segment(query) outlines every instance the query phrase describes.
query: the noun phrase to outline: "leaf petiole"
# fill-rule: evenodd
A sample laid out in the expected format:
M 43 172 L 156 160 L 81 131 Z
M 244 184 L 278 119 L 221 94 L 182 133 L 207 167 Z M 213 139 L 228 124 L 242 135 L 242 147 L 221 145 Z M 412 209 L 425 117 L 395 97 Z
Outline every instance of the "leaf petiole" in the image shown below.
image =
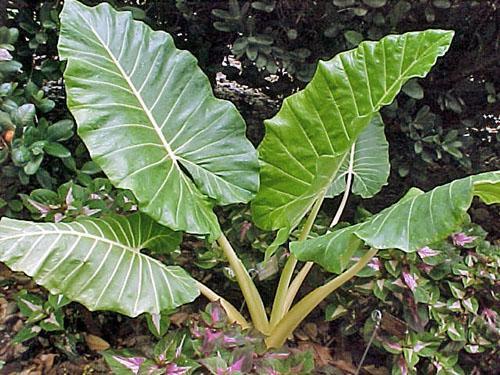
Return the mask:
M 353 266 L 343 273 L 322 286 L 315 289 L 304 297 L 287 313 L 283 317 L 278 324 L 274 327 L 266 340 L 266 344 L 268 348 L 273 348 L 282 346 L 295 329 L 306 316 L 323 300 L 334 291 L 352 278 L 371 260 L 373 256 L 377 253 L 378 249 L 372 248 L 356 262 Z
M 271 327 L 274 327 L 286 313 L 289 307 L 286 303 L 287 297 L 289 293 L 289 287 L 297 262 L 297 258 L 292 254 L 290 254 L 281 275 L 274 301 L 271 316 Z M 298 241 L 304 241 L 308 236 L 323 202 L 326 192 L 326 191 L 321 193 L 313 206 L 300 235 Z
M 234 273 L 246 302 L 254 327 L 262 333 L 267 335 L 269 331 L 269 323 L 262 299 L 253 281 L 229 242 L 223 234 L 217 239 L 217 242 L 223 251 L 228 261 L 230 266 Z

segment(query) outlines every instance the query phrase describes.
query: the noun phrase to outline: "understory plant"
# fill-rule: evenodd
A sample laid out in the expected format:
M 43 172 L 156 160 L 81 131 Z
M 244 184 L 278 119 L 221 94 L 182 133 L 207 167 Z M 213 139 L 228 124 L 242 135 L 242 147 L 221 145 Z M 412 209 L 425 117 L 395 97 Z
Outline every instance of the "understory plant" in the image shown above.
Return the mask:
M 362 42 L 358 47 L 319 63 L 315 75 L 305 89 L 286 98 L 278 114 L 266 122 L 266 134 L 257 152 L 245 137 L 245 123 L 233 104 L 213 97 L 209 82 L 190 53 L 176 49 L 171 36 L 132 19 L 131 12 L 118 12 L 106 3 L 90 8 L 74 0 L 66 0 L 61 15 L 59 54 L 66 63 L 64 76 L 68 106 L 78 124 L 78 132 L 92 158 L 116 187 L 131 190 L 138 203 L 138 211 L 130 215 L 108 214 L 99 218 L 83 217 L 72 222 L 40 223 L 3 218 L 0 223 L 0 260 L 14 270 L 25 272 L 50 291 L 82 303 L 91 310 L 110 310 L 134 317 L 147 312 L 154 324 L 159 324 L 161 313 L 193 301 L 200 293 L 223 306 L 230 320 L 246 328 L 252 326 L 264 336 L 267 348 L 281 347 L 304 318 L 329 295 L 363 269 L 379 250 L 390 249 L 411 253 L 450 234 L 461 224 L 475 195 L 490 205 L 500 200 L 500 171 L 467 177 L 425 192 L 413 187 L 401 200 L 358 224 L 341 228 L 337 226 L 351 192 L 365 198 L 375 195 L 386 183 L 389 171 L 387 147 L 379 110 L 392 102 L 404 84 L 411 78 L 424 77 L 435 63 L 448 49 L 453 37 L 453 31 L 431 30 L 388 36 L 377 42 Z M 278 248 L 289 241 L 291 232 L 298 230 L 300 234 L 289 243 L 290 254 L 280 276 L 270 316 L 254 282 L 222 230 L 213 207 L 251 202 L 253 223 L 265 230 L 277 232 L 274 242 L 265 250 L 264 263 L 271 261 Z M 167 266 L 153 256 L 177 249 L 184 232 L 204 237 L 220 246 L 241 288 L 251 321 L 221 296 L 177 266 Z M 328 233 L 312 239 L 309 234 L 324 200 L 342 194 L 341 201 Z M 295 303 L 296 294 L 315 263 L 336 276 Z M 305 262 L 298 273 L 294 273 L 299 261 Z
M 20 343 L 30 339 L 38 335 L 42 330 L 48 332 L 64 331 L 64 316 L 62 307 L 71 302 L 61 295 L 49 295 L 47 302 L 35 294 L 29 293 L 23 289 L 16 297 L 17 304 L 20 310 L 21 314 L 27 318 L 25 325 L 17 334 L 14 339 L 14 342 Z
M 62 88 L 57 80 L 62 80 L 61 63 L 54 58 L 56 50 L 58 18 L 57 3 L 45 2 L 38 6 L 36 11 L 31 13 L 22 8 L 16 12 L 16 27 L 0 27 L 0 173 L 0 213 L 12 217 L 25 217 L 27 213 L 23 209 L 23 203 L 17 196 L 36 187 L 52 189 L 61 181 L 79 172 L 76 166 L 75 156 L 76 152 L 71 152 L 71 141 L 74 137 L 74 123 L 68 114 L 57 108 L 58 96 Z
M 267 350 L 262 336 L 257 332 L 243 331 L 239 325 L 231 323 L 220 304 L 215 302 L 208 305 L 204 311 L 189 322 L 187 328 L 170 332 L 157 343 L 149 353 L 131 350 L 109 350 L 103 353 L 105 359 L 116 374 L 180 374 L 205 373 L 201 370 L 207 370 L 212 374 L 277 374 L 309 374 L 314 368 L 312 352 L 302 352 L 298 349 L 285 349 Z
M 500 334 L 500 322 L 498 318 L 498 296 L 495 292 L 498 283 L 499 247 L 485 239 L 486 233 L 479 225 L 468 223 L 445 240 L 425 246 L 413 253 L 405 253 L 392 249 L 381 250 L 359 274 L 357 279 L 346 284 L 331 297 L 325 312 L 325 319 L 336 321 L 343 335 L 359 334 L 359 322 L 365 320 L 364 332 L 367 342 L 375 331 L 374 345 L 381 350 L 394 354 L 393 373 L 398 374 L 410 373 L 467 374 L 493 368 Z M 366 317 L 377 310 L 381 313 L 380 326 L 376 328 L 376 321 Z

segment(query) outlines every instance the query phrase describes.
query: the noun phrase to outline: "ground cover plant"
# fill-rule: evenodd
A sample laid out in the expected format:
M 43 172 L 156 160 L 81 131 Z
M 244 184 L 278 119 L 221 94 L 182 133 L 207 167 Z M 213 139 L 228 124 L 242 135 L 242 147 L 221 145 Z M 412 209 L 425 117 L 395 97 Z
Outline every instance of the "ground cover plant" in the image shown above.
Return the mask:
M 374 332 L 374 351 L 393 353 L 393 373 L 434 373 L 479 373 L 494 368 L 495 349 L 499 340 L 498 319 L 495 307 L 498 303 L 497 283 L 499 247 L 485 239 L 487 233 L 476 224 L 466 223 L 463 228 L 446 239 L 420 249 L 414 253 L 404 253 L 391 249 L 380 251 L 356 279 L 345 285 L 329 299 L 329 304 L 325 310 L 325 318 L 338 323 L 343 335 L 349 336 L 359 331 L 358 321 L 365 321 L 363 332 L 367 341 Z M 378 324 L 370 316 L 374 310 L 380 312 L 380 320 Z M 478 353 L 486 354 L 478 357 Z
M 137 199 L 140 212 L 129 216 L 108 215 L 101 218 L 83 218 L 71 223 L 42 224 L 2 218 L 0 243 L 2 260 L 13 269 L 25 272 L 54 293 L 60 293 L 93 309 L 106 309 L 134 316 L 148 312 L 156 322 L 160 313 L 191 301 L 201 292 L 210 299 L 220 301 L 230 318 L 246 328 L 249 324 L 236 308 L 176 266 L 166 266 L 148 254 L 169 252 L 179 246 L 181 231 L 204 236 L 217 242 L 227 258 L 245 296 L 253 326 L 265 336 L 267 347 L 279 347 L 308 313 L 332 292 L 359 272 L 380 249 L 396 248 L 410 253 L 453 232 L 463 221 L 474 194 L 488 203 L 498 202 L 498 171 L 455 181 L 426 193 L 414 188 L 399 202 L 365 221 L 346 228 L 335 228 L 350 192 L 366 197 L 376 194 L 386 182 L 388 172 L 387 147 L 378 110 L 390 104 L 407 79 L 426 75 L 437 59 L 447 51 L 453 32 L 431 30 L 387 37 L 378 42 L 364 42 L 357 48 L 320 63 L 315 76 L 306 89 L 286 99 L 280 112 L 266 123 L 267 133 L 259 149 L 260 171 L 256 152 L 244 136 L 244 122 L 232 104 L 213 98 L 207 79 L 196 66 L 196 60 L 187 52 L 176 50 L 168 34 L 153 31 L 143 24 L 132 20 L 130 13 L 116 12 L 107 4 L 90 9 L 74 1 L 67 1 L 63 10 L 59 53 L 67 62 L 65 77 L 69 105 L 78 125 L 78 131 L 94 160 L 117 187 L 131 190 Z M 281 276 L 272 312 L 269 318 L 255 286 L 220 228 L 212 206 L 251 201 L 254 222 L 263 229 L 277 231 L 276 241 L 267 249 L 264 262 L 270 261 L 278 247 L 287 240 L 292 231 L 299 227 L 300 234 L 290 245 L 291 252 Z M 314 239 L 307 238 L 324 198 L 343 194 L 341 205 L 331 224 L 333 231 Z M 307 295 L 292 307 L 297 292 L 312 266 L 312 261 L 339 276 Z M 307 262 L 292 281 L 298 260 Z M 352 255 L 361 255 L 360 259 L 351 265 Z

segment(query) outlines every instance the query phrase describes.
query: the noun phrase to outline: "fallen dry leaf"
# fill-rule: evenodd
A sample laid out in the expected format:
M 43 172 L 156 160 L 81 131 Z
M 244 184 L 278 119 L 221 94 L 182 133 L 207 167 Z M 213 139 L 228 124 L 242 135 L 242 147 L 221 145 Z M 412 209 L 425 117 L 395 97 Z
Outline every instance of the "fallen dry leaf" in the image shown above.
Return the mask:
M 321 367 L 325 366 L 330 365 L 334 362 L 330 350 L 328 347 L 311 342 L 298 342 L 298 346 L 301 351 L 305 351 L 307 350 L 312 351 L 314 358 L 316 366 Z
M 14 373 L 18 375 L 43 375 L 51 373 L 54 367 L 54 361 L 57 354 L 48 353 L 50 354 L 41 354 L 34 358 L 31 364 L 28 364 L 28 367 L 24 367 L 21 371 L 9 372 L 9 373 Z
M 169 317 L 171 322 L 172 323 L 178 327 L 181 327 L 186 320 L 188 319 L 189 315 L 188 313 L 181 311 L 174 314 Z
M 382 367 L 377 367 L 374 365 L 368 365 L 362 367 L 364 371 L 371 375 L 388 375 L 390 374 L 389 370 L 385 367 L 381 366 Z
M 304 325 L 304 330 L 305 332 L 312 340 L 316 341 L 318 334 L 318 328 L 316 324 L 314 323 L 309 322 Z
M 110 348 L 110 344 L 106 341 L 98 336 L 97 336 L 90 334 L 85 334 L 85 340 L 89 349 L 93 351 L 98 352 L 106 350 Z
M 348 374 L 355 374 L 356 372 L 356 366 L 354 366 L 351 353 L 348 351 L 344 351 L 340 352 L 336 352 L 335 358 L 332 362 L 333 365 Z
M 12 129 L 8 129 L 10 130 L 5 131 L 2 136 L 6 143 L 11 143 L 14 137 L 14 131 Z
M 293 336 L 295 336 L 298 340 L 303 341 L 307 341 L 309 340 L 309 336 L 301 329 L 299 328 L 294 331 Z
M 408 327 L 406 323 L 400 319 L 391 314 L 385 311 L 382 316 L 381 327 L 382 330 L 385 331 L 391 335 L 401 338 L 405 337 L 407 330 L 408 332 Z
M 343 360 L 334 360 L 332 363 L 333 365 L 348 374 L 354 374 L 356 373 L 356 369 L 352 364 L 347 362 Z

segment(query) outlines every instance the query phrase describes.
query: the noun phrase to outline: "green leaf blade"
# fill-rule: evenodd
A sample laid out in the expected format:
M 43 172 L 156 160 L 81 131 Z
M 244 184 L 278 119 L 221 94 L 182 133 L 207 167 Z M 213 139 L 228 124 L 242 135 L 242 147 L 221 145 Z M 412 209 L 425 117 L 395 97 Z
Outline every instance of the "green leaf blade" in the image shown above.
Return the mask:
M 292 242 L 290 245 L 291 252 L 300 260 L 312 261 L 324 267 L 327 271 L 339 274 L 346 268 L 355 250 L 361 245 L 361 241 L 353 234 L 358 226 L 351 226 L 334 231 L 329 235 L 321 236 L 317 238 L 308 240 L 304 242 Z
M 93 158 L 116 186 L 132 190 L 140 203 L 140 209 L 160 222 L 174 229 L 218 236 L 220 230 L 212 208 L 214 203 L 225 204 L 249 201 L 258 189 L 258 164 L 255 150 L 246 138 L 244 121 L 232 104 L 214 97 L 208 79 L 197 66 L 196 60 L 189 52 L 177 50 L 170 35 L 160 31 L 154 32 L 144 23 L 133 21 L 130 12 L 117 12 L 105 3 L 91 9 L 74 0 L 70 0 L 65 3 L 61 17 L 62 23 L 59 50 L 61 58 L 68 60 L 65 76 L 69 107 L 77 121 L 79 134 L 87 145 Z
M 62 294 L 70 299 L 81 303 L 91 310 L 110 310 L 134 317 L 144 312 L 155 313 L 190 302 L 198 296 L 199 292 L 195 282 L 182 268 L 166 266 L 157 260 L 140 252 L 143 248 L 168 250 L 178 246 L 181 239 L 180 233 L 176 233 L 156 223 L 144 214 L 137 213 L 127 217 L 113 215 L 101 219 L 83 218 L 71 223 L 35 223 L 4 218 L 0 222 L 0 260 L 16 271 L 21 271 L 34 278 L 36 282 L 55 294 Z
M 474 195 L 478 196 L 484 203 L 489 204 L 495 204 L 500 203 L 500 183 L 498 183 L 498 179 L 499 171 L 493 171 L 474 176 L 471 177 L 474 185 Z
M 293 254 L 301 261 L 315 261 L 330 272 L 340 273 L 345 267 L 345 260 L 350 248 L 350 244 L 361 240 L 368 246 L 380 249 L 395 248 L 408 252 L 413 252 L 424 246 L 429 245 L 444 238 L 460 227 L 471 204 L 474 194 L 487 202 L 494 203 L 500 202 L 500 171 L 494 171 L 472 176 L 457 180 L 445 185 L 439 186 L 425 193 L 418 189 L 411 189 L 400 201 L 371 217 L 367 221 L 338 230 L 333 231 L 317 238 L 300 242 L 292 242 L 290 248 Z
M 353 161 L 352 165 L 349 169 L 351 150 L 349 151 L 334 181 L 327 193 L 327 197 L 334 197 L 344 191 L 346 186 L 346 174 L 353 173 L 352 192 L 364 198 L 369 198 L 377 194 L 387 183 L 390 171 L 388 144 L 384 132 L 384 125 L 380 115 L 375 115 L 370 123 L 363 131 L 355 142 Z
M 320 61 L 315 75 L 305 89 L 285 99 L 281 109 L 275 117 L 265 122 L 266 134 L 259 148 L 261 164 L 261 188 L 252 204 L 253 217 L 257 225 L 265 229 L 272 230 L 293 226 L 282 212 L 284 207 L 290 200 L 303 201 L 300 211 L 306 212 L 312 201 L 302 199 L 314 181 L 318 160 L 324 156 L 345 156 L 350 147 L 381 107 L 392 102 L 404 83 L 415 77 L 424 77 L 438 58 L 447 52 L 454 32 L 439 30 L 428 30 L 421 32 L 413 32 L 402 35 L 390 35 L 377 42 L 362 42 L 357 48 L 340 54 L 328 61 Z M 313 202 L 322 193 L 318 190 L 316 195 L 311 198 Z M 333 170 L 332 180 L 337 172 Z
M 371 218 L 368 224 L 363 225 L 354 233 L 371 246 L 381 249 L 392 248 L 397 248 L 407 252 L 411 252 L 445 237 L 459 226 L 463 221 L 466 212 L 472 201 L 472 186 L 469 178 L 465 178 L 436 188 L 426 193 L 416 194 L 409 198 L 402 200 Z

